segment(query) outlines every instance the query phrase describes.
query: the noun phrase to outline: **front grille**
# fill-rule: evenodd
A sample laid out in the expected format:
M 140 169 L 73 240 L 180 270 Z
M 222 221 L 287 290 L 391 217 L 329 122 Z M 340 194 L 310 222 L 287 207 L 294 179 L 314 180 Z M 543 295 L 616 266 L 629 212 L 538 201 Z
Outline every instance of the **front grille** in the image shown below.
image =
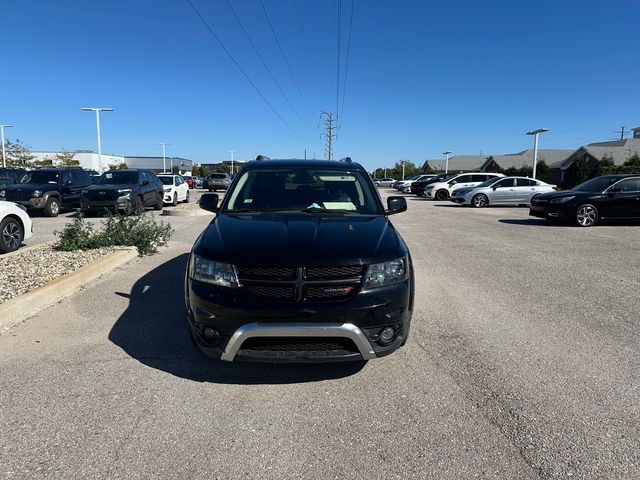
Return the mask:
M 358 352 L 357 348 L 351 340 L 346 338 L 324 338 L 302 337 L 276 338 L 254 337 L 246 340 L 242 345 L 241 350 L 262 351 L 286 351 L 291 352 L 302 351 L 306 352 L 315 351 L 341 351 Z
M 28 201 L 31 197 L 32 192 L 30 191 L 7 190 L 6 193 L 6 200 L 11 201 Z
M 366 266 L 358 265 L 352 266 L 276 267 L 263 267 L 237 266 L 239 280 L 246 292 L 255 297 L 278 302 L 316 302 L 343 301 L 349 298 L 358 291 Z
M 306 279 L 338 279 L 361 276 L 363 272 L 363 266 L 339 266 L 337 267 L 310 267 L 306 268 Z
M 295 278 L 296 274 L 296 267 L 237 267 L 238 275 L 241 280 L 253 279 L 260 280 L 291 280 Z
M 115 190 L 89 190 L 85 196 L 88 201 L 96 201 L 100 202 L 107 201 L 115 201 L 121 195 Z
M 295 296 L 295 288 L 292 286 L 280 286 L 258 285 L 249 285 L 245 287 L 249 293 L 255 296 L 269 299 L 288 300 L 294 300 Z

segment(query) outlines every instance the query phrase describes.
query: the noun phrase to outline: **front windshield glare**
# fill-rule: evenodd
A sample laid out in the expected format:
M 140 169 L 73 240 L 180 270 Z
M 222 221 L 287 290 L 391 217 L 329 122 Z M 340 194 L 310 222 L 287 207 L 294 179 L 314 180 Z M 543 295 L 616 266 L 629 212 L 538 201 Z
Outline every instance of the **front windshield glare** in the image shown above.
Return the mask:
M 244 171 L 230 194 L 226 210 L 231 211 L 255 210 L 264 211 L 339 211 L 348 213 L 371 214 L 382 214 L 379 202 L 367 179 L 358 171 L 328 170 L 299 167 L 301 168 L 252 170 Z
M 21 179 L 20 183 L 27 184 L 57 184 L 60 176 L 58 172 L 38 171 L 34 171 L 27 174 Z
M 620 178 L 617 177 L 604 176 L 600 177 L 597 177 L 587 181 L 575 187 L 574 190 L 590 192 L 601 192 L 607 188 Z
M 99 184 L 122 184 L 133 185 L 138 183 L 138 173 L 134 171 L 133 172 L 129 171 L 120 170 L 118 171 L 105 172 L 99 179 L 96 183 Z

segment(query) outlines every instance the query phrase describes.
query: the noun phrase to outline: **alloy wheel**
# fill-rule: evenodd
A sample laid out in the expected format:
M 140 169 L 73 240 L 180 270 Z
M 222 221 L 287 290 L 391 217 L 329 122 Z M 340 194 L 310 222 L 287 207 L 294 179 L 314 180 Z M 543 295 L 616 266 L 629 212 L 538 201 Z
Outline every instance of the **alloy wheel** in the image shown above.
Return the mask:
M 14 222 L 8 222 L 2 230 L 2 234 L 4 245 L 11 251 L 16 249 L 20 246 L 21 242 L 21 231 L 19 226 Z
M 481 208 L 487 205 L 487 199 L 485 195 L 480 194 L 473 197 L 473 203 L 476 208 Z
M 591 205 L 583 205 L 578 208 L 576 215 L 577 222 L 581 226 L 587 227 L 591 226 L 595 224 L 598 218 L 598 213 L 596 209 Z

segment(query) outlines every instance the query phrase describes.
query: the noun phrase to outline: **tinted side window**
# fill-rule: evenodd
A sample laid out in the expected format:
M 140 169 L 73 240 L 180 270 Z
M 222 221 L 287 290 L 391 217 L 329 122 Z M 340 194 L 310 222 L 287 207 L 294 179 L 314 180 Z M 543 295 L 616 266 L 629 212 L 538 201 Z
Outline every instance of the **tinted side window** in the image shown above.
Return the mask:
M 87 185 L 91 183 L 91 181 L 87 173 L 81 170 L 72 170 L 71 173 L 72 184 L 76 186 L 83 186 Z
M 175 177 L 175 184 L 179 186 L 180 185 L 184 183 L 184 180 L 180 177 Z
M 491 177 L 488 177 L 490 176 L 477 174 L 472 176 L 472 181 L 475 182 L 483 182 L 487 180 Z
M 516 186 L 520 186 L 518 187 L 525 186 L 536 186 L 538 183 L 534 180 L 528 179 L 524 179 L 518 178 L 520 179 L 516 179 Z
M 65 170 L 62 172 L 61 181 L 63 185 L 67 184 L 67 182 L 72 182 L 71 172 L 69 170 Z
M 621 181 L 615 184 L 613 188 L 618 188 L 626 192 L 633 192 L 640 191 L 640 177 L 636 178 L 629 178 Z
M 494 185 L 494 186 L 499 188 L 508 187 L 513 187 L 514 185 L 514 179 L 506 179 L 500 181 L 495 184 Z
M 140 174 L 140 183 L 142 183 L 145 181 L 147 181 L 151 183 L 150 180 L 151 180 L 149 176 L 146 171 L 141 171 Z
M 454 180 L 457 184 L 471 182 L 473 177 L 472 175 L 462 175 Z

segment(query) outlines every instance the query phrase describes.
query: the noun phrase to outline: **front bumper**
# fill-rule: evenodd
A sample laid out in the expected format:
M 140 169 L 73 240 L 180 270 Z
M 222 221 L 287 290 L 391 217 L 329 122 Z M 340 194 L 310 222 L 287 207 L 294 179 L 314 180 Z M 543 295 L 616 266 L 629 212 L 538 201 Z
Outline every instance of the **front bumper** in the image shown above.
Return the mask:
M 130 201 L 128 200 L 106 201 L 93 201 L 81 200 L 80 205 L 80 209 L 83 211 L 112 210 L 126 210 L 131 207 Z
M 186 299 L 189 325 L 195 342 L 201 351 L 210 356 L 227 361 L 295 362 L 325 362 L 359 360 L 367 360 L 388 355 L 404 344 L 409 332 L 413 293 L 411 280 L 401 283 L 358 293 L 346 303 L 328 303 L 308 304 L 304 302 L 279 303 L 253 299 L 240 288 L 235 290 L 186 279 Z M 317 349 L 313 347 L 298 348 L 294 346 L 282 349 L 250 347 L 244 341 L 255 338 L 262 339 L 269 338 L 298 339 L 300 343 L 324 340 L 347 340 L 351 343 L 343 348 Z M 392 341 L 386 344 L 380 342 L 379 335 L 384 327 L 392 327 L 397 332 Z M 207 327 L 214 328 L 218 335 L 213 339 L 207 338 L 203 333 Z
M 38 209 L 43 209 L 46 204 L 47 198 L 43 197 L 39 197 L 35 198 L 32 198 L 28 200 L 6 200 L 8 201 L 22 206 L 29 210 Z
M 529 215 L 539 218 L 564 220 L 570 218 L 571 214 L 570 209 L 565 208 L 557 204 L 549 204 L 537 205 L 531 204 L 530 206 Z
M 462 204 L 466 203 L 465 201 L 465 197 L 463 196 L 456 196 L 450 198 L 450 201 L 457 204 Z

